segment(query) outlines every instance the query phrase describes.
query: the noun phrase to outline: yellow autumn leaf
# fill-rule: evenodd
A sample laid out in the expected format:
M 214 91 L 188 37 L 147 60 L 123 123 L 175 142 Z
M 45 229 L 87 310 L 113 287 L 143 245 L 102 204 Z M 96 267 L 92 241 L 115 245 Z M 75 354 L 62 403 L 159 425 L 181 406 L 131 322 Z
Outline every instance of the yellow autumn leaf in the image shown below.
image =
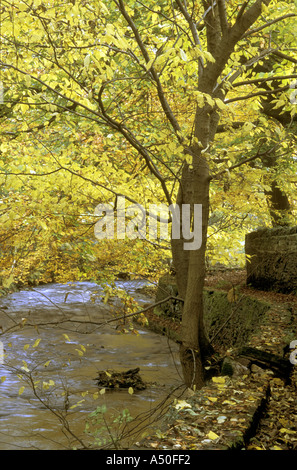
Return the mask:
M 102 388 L 99 393 L 101 394 L 99 395 L 101 395 L 105 394 L 105 390 L 106 392 L 105 388 Z
M 75 349 L 78 353 L 79 356 L 83 356 L 84 353 L 82 353 L 84 352 L 78 349 Z
M 23 349 L 26 350 L 31 346 L 28 344 L 26 344 L 26 346 L 25 344 Z
M 233 402 L 229 400 L 226 400 L 222 402 L 222 404 L 226 404 L 235 405 L 236 403 L 237 402 Z
M 2 384 L 6 379 L 6 376 L 2 376 L 0 380 L 1 380 Z
M 215 383 L 220 384 L 225 384 L 226 379 L 225 378 L 225 377 L 220 376 L 218 377 L 212 377 L 212 381 Z
M 41 338 L 37 339 L 34 343 L 32 347 L 35 348 L 38 346 L 41 340 Z
M 45 380 L 42 385 L 44 390 L 48 390 L 50 386 L 51 386 L 55 385 L 55 383 L 53 380 L 49 380 L 49 382 L 45 382 Z
M 133 388 L 131 387 L 129 387 L 128 392 L 131 396 L 134 392 Z
M 25 387 L 23 386 L 21 387 L 20 388 L 18 394 L 19 395 L 21 395 L 24 391 Z
M 11 275 L 10 276 L 2 281 L 2 283 L 3 287 L 8 288 L 10 287 L 14 280 L 14 276 L 12 275 Z
M 63 335 L 67 342 L 68 340 L 70 343 L 70 340 L 67 334 L 63 334 Z
M 256 401 L 256 397 L 252 396 L 249 396 L 247 399 L 247 400 L 252 401 Z
M 25 318 L 22 318 L 20 323 L 20 327 L 23 328 L 26 323 L 28 320 L 28 319 L 24 317 Z
M 210 440 L 215 440 L 219 438 L 219 436 L 215 433 L 212 431 L 211 431 L 207 434 L 207 438 L 212 439 Z
M 44 365 L 44 367 L 48 367 L 49 363 L 50 365 L 51 360 L 47 361 Z
M 211 397 L 207 396 L 206 398 L 210 401 L 214 403 L 218 400 L 217 399 L 216 397 Z
M 108 301 L 110 295 L 109 292 L 107 292 L 104 298 L 103 302 L 105 305 Z
M 175 408 L 178 409 L 191 408 L 191 405 L 185 401 L 183 400 L 178 400 L 176 404 L 175 403 Z
M 23 370 L 27 372 L 31 372 L 30 371 L 26 362 L 27 361 L 22 360 L 24 361 L 22 361 L 23 365 L 21 368 Z
M 85 400 L 84 399 L 79 401 L 78 402 L 70 407 L 70 409 L 73 409 L 79 406 L 81 406 L 81 405 Z
M 218 98 L 217 99 L 216 97 L 215 102 L 219 109 L 224 110 L 226 109 L 226 106 L 222 100 Z
M 233 287 L 228 291 L 227 298 L 230 303 L 235 302 L 238 300 L 238 295 L 237 295 L 235 290 Z
M 281 379 L 276 377 L 272 379 L 272 383 L 276 385 L 282 385 L 280 386 L 284 385 L 284 381 Z
M 289 434 L 296 434 L 297 431 L 296 431 L 289 429 L 285 428 L 281 428 L 279 432 Z

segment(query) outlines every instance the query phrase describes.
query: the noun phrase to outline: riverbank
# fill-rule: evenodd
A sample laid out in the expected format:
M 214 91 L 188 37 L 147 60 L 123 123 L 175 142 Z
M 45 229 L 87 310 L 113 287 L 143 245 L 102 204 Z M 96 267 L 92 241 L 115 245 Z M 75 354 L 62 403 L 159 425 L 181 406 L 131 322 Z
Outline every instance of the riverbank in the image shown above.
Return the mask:
M 167 383 L 165 388 L 148 387 L 148 403 L 150 415 L 156 404 L 155 398 L 170 391 L 178 378 L 175 360 L 169 367 L 167 362 L 172 353 L 172 346 L 169 347 L 167 337 L 178 338 L 180 327 L 178 317 L 157 315 L 152 308 L 146 312 L 149 323 L 148 327 L 159 333 L 158 337 L 150 340 L 145 331 L 141 331 L 140 338 L 135 335 L 119 335 L 116 327 L 105 332 L 111 314 L 109 306 L 103 304 L 100 295 L 93 304 L 91 297 L 97 293 L 97 286 L 86 283 L 64 285 L 45 285 L 13 295 L 13 304 L 9 305 L 10 299 L 2 299 L 2 328 L 7 331 L 6 342 L 13 344 L 18 362 L 25 360 L 28 367 L 48 382 L 50 376 L 58 384 L 55 374 L 68 376 L 70 388 L 68 397 L 72 407 L 82 400 L 81 392 L 89 389 L 96 393 L 93 380 L 98 370 L 107 368 L 124 369 L 139 366 L 147 382 Z M 251 449 L 296 449 L 297 431 L 296 368 L 282 376 L 269 368 L 246 358 L 241 358 L 241 367 L 231 376 L 229 372 L 225 375 L 218 370 L 214 376 L 208 380 L 203 389 L 197 392 L 187 391 L 173 402 L 166 414 L 162 412 L 159 421 L 152 414 L 150 430 L 143 430 L 150 434 L 138 444 L 131 438 L 128 449 L 170 450 Z M 265 304 L 256 331 L 251 332 L 247 346 L 283 358 L 289 364 L 288 352 L 286 348 L 291 340 L 297 339 L 297 296 L 257 291 L 246 286 L 243 271 L 220 272 L 208 274 L 206 281 L 206 290 L 214 293 L 209 296 L 220 301 L 227 298 L 232 288 L 242 298 L 258 299 L 259 303 L 251 302 L 252 306 Z M 31 416 L 27 416 L 28 400 L 34 403 L 26 388 L 24 393 L 19 394 L 21 384 L 16 377 L 3 371 L 7 378 L 1 383 L 2 399 L 2 424 L 8 436 L 5 449 L 17 445 L 43 448 L 40 429 L 44 427 L 45 410 L 42 406 L 34 411 L 31 406 Z M 113 408 L 116 400 L 120 411 L 125 397 L 125 405 L 136 413 L 142 409 L 144 400 L 141 393 L 132 395 L 113 392 L 106 395 L 99 395 L 100 405 L 106 399 Z M 135 295 L 143 305 L 152 300 L 155 293 L 150 287 L 137 287 L 134 281 L 123 281 L 123 286 L 133 287 Z M 218 355 L 238 362 L 238 348 L 227 348 L 223 346 Z M 47 429 L 44 442 L 48 445 L 50 436 L 57 432 L 56 423 L 52 422 Z M 82 418 L 83 405 L 79 404 L 78 424 L 81 433 Z M 96 404 L 91 401 L 86 410 L 86 417 Z M 218 346 L 223 345 L 224 329 L 221 338 L 216 336 Z M 18 425 L 20 414 L 24 417 L 22 421 L 22 437 Z M 232 330 L 228 321 L 224 327 L 230 336 Z M 69 445 L 59 440 L 58 448 Z M 34 341 L 41 338 L 40 344 L 34 348 Z M 53 361 L 45 368 L 49 359 L 49 350 Z M 13 425 L 9 432 L 5 422 Z M 232 306 L 237 305 L 232 300 L 233 296 L 229 297 Z M 97 330 L 99 325 L 103 329 L 99 335 Z M 107 353 L 106 366 L 102 361 Z M 245 322 L 237 319 L 235 325 Z M 80 345 L 86 346 L 86 353 Z M 40 363 L 37 369 L 36 359 Z M 19 440 L 16 445 L 16 434 Z M 86 323 L 90 326 L 85 330 Z
M 183 397 L 172 406 L 160 428 L 159 432 L 139 444 L 144 449 L 227 450 L 231 449 L 262 450 L 297 450 L 297 375 L 296 366 L 288 367 L 289 373 L 282 374 L 272 368 L 257 365 L 256 360 L 246 358 L 240 361 L 243 367 L 232 376 L 220 373 L 209 380 L 201 390 L 195 392 L 187 391 Z M 269 305 L 256 332 L 250 336 L 247 346 L 254 350 L 277 356 L 290 364 L 288 346 L 291 340 L 297 339 L 297 297 L 292 294 L 288 295 L 271 292 L 256 291 L 245 284 L 245 272 L 241 270 L 210 273 L 206 280 L 206 288 L 228 293 L 231 289 L 236 288 L 239 295 L 256 299 Z M 148 319 L 154 329 L 164 334 L 170 332 L 170 337 L 179 336 L 180 322 L 167 318 L 160 318 L 153 312 L 149 312 Z M 238 350 L 229 349 L 224 354 L 232 361 L 237 361 Z

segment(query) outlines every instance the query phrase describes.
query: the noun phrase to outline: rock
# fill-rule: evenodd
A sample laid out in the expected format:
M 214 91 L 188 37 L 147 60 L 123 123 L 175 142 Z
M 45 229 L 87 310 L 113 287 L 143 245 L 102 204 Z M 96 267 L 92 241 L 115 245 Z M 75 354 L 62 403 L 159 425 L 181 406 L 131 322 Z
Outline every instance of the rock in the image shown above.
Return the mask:
M 193 389 L 187 388 L 183 395 L 183 398 L 190 398 L 195 395 L 195 391 L 191 390 Z
M 130 273 L 126 272 L 119 272 L 117 275 L 117 279 L 122 280 L 130 280 Z
M 261 375 L 268 374 L 266 373 L 273 372 L 268 369 L 266 369 L 266 370 L 260 367 L 255 364 L 252 364 L 251 367 L 251 372 L 256 375 L 260 376 Z
M 177 283 L 176 279 L 173 275 L 167 274 L 160 278 L 158 284 L 158 288 L 156 294 L 155 302 L 158 302 L 168 297 L 169 296 L 178 297 Z M 176 299 L 171 299 L 155 308 L 154 311 L 157 315 L 164 315 L 173 318 L 181 319 L 182 304 L 183 303 Z
M 249 368 L 245 365 L 240 362 L 235 360 L 228 357 L 225 357 L 223 361 L 221 369 L 221 374 L 224 375 L 232 376 L 236 377 L 244 375 L 248 375 L 250 372 Z

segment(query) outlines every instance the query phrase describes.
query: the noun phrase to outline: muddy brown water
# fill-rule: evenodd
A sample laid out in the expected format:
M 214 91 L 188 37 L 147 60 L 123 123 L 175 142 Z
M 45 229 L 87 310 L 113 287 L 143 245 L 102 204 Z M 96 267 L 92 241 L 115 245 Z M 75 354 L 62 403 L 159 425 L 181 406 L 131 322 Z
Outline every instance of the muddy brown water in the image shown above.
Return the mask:
M 132 417 L 137 418 L 129 427 L 130 432 L 121 443 L 127 449 L 151 427 L 158 428 L 158 419 L 164 408 L 160 406 L 169 394 L 172 401 L 172 391 L 181 384 L 177 344 L 137 324 L 137 333 L 120 334 L 115 323 L 101 324 L 111 319 L 115 309 L 119 308 L 118 298 L 114 298 L 107 306 L 103 302 L 103 295 L 98 286 L 90 281 L 64 284 L 51 284 L 23 290 L 0 299 L 0 324 L 3 333 L 0 337 L 6 355 L 0 366 L 0 450 L 33 449 L 51 450 L 81 448 L 82 444 L 100 447 L 112 439 L 116 441 L 121 429 L 115 419 L 127 408 Z M 141 378 L 149 384 L 145 390 L 129 394 L 127 390 L 109 391 L 101 395 L 95 381 L 98 371 L 107 369 L 123 371 L 140 366 Z M 84 431 L 87 417 L 98 407 L 108 409 L 104 415 L 106 423 L 100 421 L 97 425 L 98 434 L 96 443 Z M 120 281 L 117 286 L 134 295 L 140 306 L 152 300 L 141 292 L 144 281 Z M 18 326 L 23 320 L 24 326 Z

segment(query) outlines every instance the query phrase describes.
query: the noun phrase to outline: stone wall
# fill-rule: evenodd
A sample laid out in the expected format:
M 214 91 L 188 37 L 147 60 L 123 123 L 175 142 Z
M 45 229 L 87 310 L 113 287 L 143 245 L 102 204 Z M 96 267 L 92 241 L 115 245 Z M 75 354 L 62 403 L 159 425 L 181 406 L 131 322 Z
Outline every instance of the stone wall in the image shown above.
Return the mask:
M 297 227 L 280 227 L 271 229 L 263 229 L 247 234 L 245 238 L 245 251 L 249 258 L 247 262 L 247 283 L 256 288 L 264 290 L 273 290 L 286 293 L 292 292 L 297 293 Z
M 215 338 L 212 343 L 214 347 L 225 348 L 225 349 L 244 346 L 248 344 L 249 337 L 260 327 L 263 317 L 270 307 L 268 303 L 249 296 L 239 295 L 236 301 L 229 300 L 228 296 L 228 292 L 211 288 L 204 288 L 204 307 L 205 305 L 204 317 L 205 329 L 209 339 Z M 172 322 L 180 323 L 181 319 L 181 304 L 178 300 L 173 299 L 154 308 L 154 313 L 158 316 L 164 319 L 169 318 Z M 170 295 L 174 296 L 178 296 L 175 276 L 166 275 L 159 279 L 158 288 L 155 301 L 157 302 L 166 298 Z M 168 332 L 166 333 L 173 339 L 181 339 Z

